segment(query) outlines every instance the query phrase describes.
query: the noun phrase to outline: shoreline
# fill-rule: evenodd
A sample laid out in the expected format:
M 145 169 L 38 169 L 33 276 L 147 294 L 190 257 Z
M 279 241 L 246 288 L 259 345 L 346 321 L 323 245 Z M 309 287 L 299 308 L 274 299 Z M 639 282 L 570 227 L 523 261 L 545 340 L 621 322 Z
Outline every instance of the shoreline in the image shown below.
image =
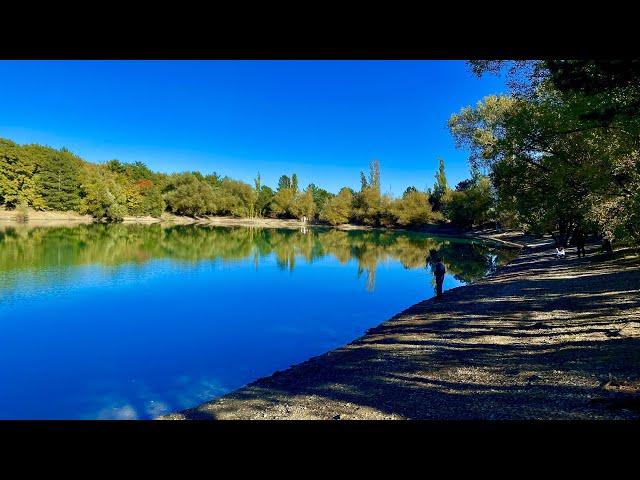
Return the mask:
M 521 236 L 522 252 L 511 263 L 475 283 L 445 291 L 442 301 L 430 298 L 404 310 L 348 344 L 268 376 L 198 406 L 158 418 L 168 420 L 263 419 L 640 419 L 640 303 L 640 259 L 637 253 L 622 252 L 609 258 L 592 245 L 586 258 L 578 259 L 571 248 L 567 259 L 557 261 L 552 255 L 548 240 L 531 241 Z M 505 242 L 516 243 L 515 234 L 500 234 Z
M 510 240 L 522 236 L 521 232 L 508 231 L 499 233 L 491 229 L 465 231 L 446 225 L 431 225 L 416 229 L 373 227 L 364 225 L 346 224 L 333 226 L 327 224 L 305 223 L 296 219 L 260 218 L 243 218 L 215 216 L 196 218 L 176 215 L 166 212 L 161 217 L 141 216 L 125 216 L 120 223 L 129 225 L 134 224 L 146 225 L 159 224 L 168 226 L 173 225 L 194 225 L 236 227 L 234 226 L 265 228 L 286 228 L 290 229 L 315 228 L 334 229 L 344 231 L 380 231 L 421 233 L 434 236 L 440 236 L 460 238 L 477 239 L 495 242 L 507 247 L 520 248 L 521 244 Z M 0 226 L 70 226 L 82 224 L 101 223 L 89 215 L 83 215 L 73 212 L 51 211 L 40 211 L 29 209 L 27 221 L 20 221 L 15 218 L 17 212 L 0 208 Z

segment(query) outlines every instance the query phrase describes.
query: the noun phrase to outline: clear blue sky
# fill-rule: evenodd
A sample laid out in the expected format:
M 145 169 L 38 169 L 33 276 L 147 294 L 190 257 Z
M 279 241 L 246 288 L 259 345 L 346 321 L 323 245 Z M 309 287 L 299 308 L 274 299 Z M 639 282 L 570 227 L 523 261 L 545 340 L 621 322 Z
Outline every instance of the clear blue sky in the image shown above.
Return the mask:
M 64 146 L 89 161 L 102 162 L 115 158 L 125 162 L 142 161 L 152 169 L 167 172 L 190 170 L 219 173 L 250 182 L 259 170 L 265 183 L 275 187 L 279 175 L 297 172 L 301 187 L 311 182 L 335 192 L 344 185 L 359 189 L 359 170 L 367 170 L 370 159 L 380 159 L 383 191 L 400 195 L 409 184 L 422 189 L 433 184 L 438 156 L 445 159 L 449 180 L 453 185 L 468 175 L 467 152 L 456 149 L 446 126 L 449 115 L 489 94 L 507 91 L 502 79 L 491 75 L 476 79 L 463 61 L 0 61 L 0 135 L 20 143 L 42 143 L 58 148 Z

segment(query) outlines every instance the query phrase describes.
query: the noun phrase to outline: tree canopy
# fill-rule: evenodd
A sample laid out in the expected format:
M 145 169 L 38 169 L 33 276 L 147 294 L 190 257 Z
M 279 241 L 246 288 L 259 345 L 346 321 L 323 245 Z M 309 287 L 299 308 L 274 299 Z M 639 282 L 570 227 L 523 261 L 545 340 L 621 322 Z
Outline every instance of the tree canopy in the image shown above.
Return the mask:
M 534 232 L 554 234 L 560 243 L 566 244 L 569 235 L 577 227 L 590 229 L 610 240 L 638 242 L 640 238 L 640 118 L 638 114 L 640 95 L 640 68 L 637 61 L 553 61 L 517 62 L 475 61 L 470 63 L 477 74 L 507 70 L 512 90 L 509 95 L 487 97 L 473 107 L 466 107 L 450 118 L 449 127 L 458 145 L 469 149 L 471 164 L 488 168 L 490 179 L 496 189 L 499 214 L 509 213 L 520 224 Z

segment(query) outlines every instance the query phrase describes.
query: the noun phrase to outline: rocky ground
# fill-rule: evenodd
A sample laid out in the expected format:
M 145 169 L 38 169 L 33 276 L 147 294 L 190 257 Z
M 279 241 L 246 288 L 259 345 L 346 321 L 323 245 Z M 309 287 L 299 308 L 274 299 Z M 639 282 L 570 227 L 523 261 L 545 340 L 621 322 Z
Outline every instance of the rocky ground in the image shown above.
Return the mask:
M 587 258 L 578 259 L 570 248 L 566 260 L 554 259 L 549 241 L 529 244 L 517 259 L 495 274 L 472 285 L 448 290 L 442 300 L 430 299 L 413 306 L 348 345 L 262 379 L 216 400 L 162 418 L 169 419 L 608 419 L 639 419 L 640 411 L 640 260 L 637 253 L 621 251 L 609 258 L 592 245 Z M 501 240 L 513 243 L 517 238 L 507 235 Z

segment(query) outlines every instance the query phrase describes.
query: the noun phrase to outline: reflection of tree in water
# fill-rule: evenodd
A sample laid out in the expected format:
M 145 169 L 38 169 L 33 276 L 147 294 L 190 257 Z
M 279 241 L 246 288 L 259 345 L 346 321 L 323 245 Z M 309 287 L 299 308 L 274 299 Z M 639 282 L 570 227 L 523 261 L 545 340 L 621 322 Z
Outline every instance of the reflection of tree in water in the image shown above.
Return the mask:
M 210 260 L 233 262 L 251 259 L 257 269 L 263 258 L 273 254 L 279 268 L 294 271 L 297 258 L 311 264 L 316 259 L 331 256 L 343 264 L 353 260 L 357 261 L 359 278 L 365 272 L 367 289 L 371 290 L 375 287 L 376 267 L 382 261 L 397 260 L 406 268 L 424 268 L 426 259 L 432 266 L 435 260 L 428 258 L 430 252 L 435 252 L 443 257 L 449 273 L 464 282 L 470 282 L 483 276 L 512 255 L 509 251 L 481 242 L 429 236 L 406 232 L 372 231 L 343 231 L 332 229 L 308 229 L 306 233 L 296 230 L 235 227 L 179 226 L 104 224 L 94 224 L 71 227 L 13 227 L 0 229 L 0 271 L 5 272 L 95 264 L 114 266 L 126 263 L 142 263 L 163 258 L 187 262 Z

